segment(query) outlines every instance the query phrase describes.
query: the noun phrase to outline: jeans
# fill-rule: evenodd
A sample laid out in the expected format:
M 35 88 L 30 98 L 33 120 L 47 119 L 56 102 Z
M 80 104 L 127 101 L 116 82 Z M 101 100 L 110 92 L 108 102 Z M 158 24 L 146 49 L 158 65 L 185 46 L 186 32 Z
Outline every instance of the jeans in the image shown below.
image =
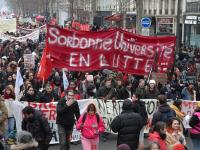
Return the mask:
M 200 145 L 200 139 L 197 139 L 191 138 L 192 143 L 193 147 L 193 150 L 199 150 L 200 148 L 199 149 Z
M 9 119 L 8 117 L 7 130 L 7 138 L 8 138 L 10 133 L 13 131 L 14 131 L 15 127 L 15 118 L 14 117 L 10 117 Z
M 67 129 L 63 127 L 63 126 L 58 124 L 58 132 L 59 138 L 60 150 L 70 150 L 70 140 L 72 132 L 72 129 Z

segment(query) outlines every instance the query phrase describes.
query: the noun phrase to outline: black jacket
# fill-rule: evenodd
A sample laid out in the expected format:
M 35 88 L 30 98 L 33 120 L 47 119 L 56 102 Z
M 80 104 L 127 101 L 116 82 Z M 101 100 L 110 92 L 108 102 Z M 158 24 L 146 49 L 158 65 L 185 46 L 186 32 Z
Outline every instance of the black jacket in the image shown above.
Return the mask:
M 47 93 L 46 91 L 40 96 L 42 97 L 38 100 L 42 103 L 48 103 L 52 101 L 54 98 L 54 101 L 58 101 L 59 100 L 59 96 L 53 91 L 51 93 Z
M 117 94 L 116 89 L 112 87 L 110 88 L 106 88 L 106 86 L 102 86 L 104 87 L 101 87 L 98 89 L 97 96 L 99 98 L 107 97 L 107 99 L 111 99 L 115 97 L 116 98 L 117 98 Z
M 120 89 L 117 95 L 118 97 L 118 99 L 123 100 L 129 98 L 130 98 L 129 93 L 126 87 L 124 87 Z M 131 96 L 133 95 L 133 89 L 130 90 Z
M 167 104 L 163 104 L 158 107 L 158 111 L 153 114 L 152 123 L 152 125 L 154 125 L 159 121 L 163 121 L 167 123 L 167 121 L 164 121 L 163 118 L 165 118 L 167 115 L 168 119 L 168 120 L 173 117 L 176 117 L 176 114 L 174 110 L 170 108 L 171 107 Z
M 31 133 L 33 137 L 37 142 L 42 143 L 46 143 L 46 144 L 50 143 L 52 136 L 52 132 L 49 124 L 47 119 L 43 116 L 41 112 L 37 110 L 36 109 L 33 115 L 33 118 L 31 119 L 23 119 L 22 124 L 22 129 Z
M 111 128 L 114 133 L 118 132 L 117 146 L 118 145 L 123 144 L 127 144 L 132 149 L 130 150 L 135 150 L 138 148 L 139 140 L 140 130 L 142 129 L 143 125 L 142 121 L 142 117 L 137 113 L 132 112 L 132 109 L 128 109 L 130 110 L 123 110 L 123 112 L 118 116 L 114 118 L 111 124 Z M 130 107 L 132 107 L 131 105 Z M 132 103 L 131 104 L 132 106 Z
M 146 125 L 148 120 L 148 117 L 145 105 L 145 102 L 143 101 L 137 100 L 139 101 L 133 102 L 133 112 L 139 113 L 141 115 L 143 123 L 143 125 Z
M 35 94 L 33 95 L 31 95 L 27 93 L 25 93 L 25 95 L 19 100 L 21 101 L 34 102 L 38 101 L 37 100 L 37 98 Z
M 76 100 L 71 106 L 67 106 L 66 103 L 66 101 L 63 97 L 59 102 L 58 100 L 57 109 L 57 114 L 56 123 L 60 125 L 61 125 L 69 130 L 72 130 L 75 122 L 75 118 L 74 115 L 76 116 L 76 120 L 78 120 L 80 116 L 80 110 L 78 104 L 78 103 Z

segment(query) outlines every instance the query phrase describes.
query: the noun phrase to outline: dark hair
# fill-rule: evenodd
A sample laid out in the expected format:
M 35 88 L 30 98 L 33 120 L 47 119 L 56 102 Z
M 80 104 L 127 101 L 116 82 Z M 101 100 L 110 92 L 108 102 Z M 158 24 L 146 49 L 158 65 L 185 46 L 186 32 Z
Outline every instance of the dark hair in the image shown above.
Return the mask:
M 181 125 L 181 121 L 176 117 L 171 117 L 173 118 L 170 118 L 167 124 L 167 130 L 168 132 L 172 132 L 173 128 L 172 130 L 172 124 L 174 120 L 175 122 L 175 120 L 179 122 L 180 126 Z
M 164 130 L 166 126 L 167 125 L 163 122 L 160 121 L 156 123 L 154 127 L 153 127 L 151 132 L 154 133 L 152 132 L 157 132 L 163 141 L 164 140 L 166 139 L 166 133 L 162 130 Z
M 34 108 L 30 106 L 26 106 L 22 111 L 23 114 L 33 114 L 34 112 Z
M 158 99 L 160 104 L 166 104 L 167 102 L 167 97 L 164 95 L 158 95 Z
M 180 109 L 182 107 L 180 107 L 182 103 L 182 100 L 178 99 L 176 100 L 175 100 L 173 104 Z
M 88 105 L 87 110 L 87 114 L 90 110 L 91 106 L 95 107 L 94 108 L 95 114 L 96 112 L 96 106 L 92 103 Z
M 144 149 L 145 150 L 151 150 L 151 149 L 153 145 L 157 145 L 159 148 L 160 150 L 160 146 L 159 143 L 152 141 L 151 142 L 150 141 Z
M 137 93 L 132 94 L 135 95 L 136 99 L 137 97 L 139 101 L 140 100 L 142 96 L 141 94 L 136 92 Z

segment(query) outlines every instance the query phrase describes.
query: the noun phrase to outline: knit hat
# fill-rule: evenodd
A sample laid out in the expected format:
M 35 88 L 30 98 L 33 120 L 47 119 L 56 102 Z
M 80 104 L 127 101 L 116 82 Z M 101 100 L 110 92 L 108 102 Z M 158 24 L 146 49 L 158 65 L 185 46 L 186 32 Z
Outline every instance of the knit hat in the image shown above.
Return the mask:
M 182 144 L 176 144 L 175 146 L 174 144 L 173 150 L 185 150 L 184 145 Z
M 131 150 L 129 146 L 126 144 L 120 144 L 117 148 L 117 150 Z

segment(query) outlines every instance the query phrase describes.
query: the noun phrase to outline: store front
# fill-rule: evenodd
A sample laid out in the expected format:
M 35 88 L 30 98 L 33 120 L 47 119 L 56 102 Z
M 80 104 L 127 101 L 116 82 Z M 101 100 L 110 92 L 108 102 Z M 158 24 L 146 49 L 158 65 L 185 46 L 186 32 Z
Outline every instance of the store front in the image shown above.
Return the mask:
M 200 47 L 200 39 L 199 41 L 200 37 L 200 15 L 185 15 L 184 18 L 184 43 L 187 45 L 191 45 L 195 46 Z
M 174 18 L 172 17 L 156 17 L 156 35 L 175 35 L 175 31 Z

